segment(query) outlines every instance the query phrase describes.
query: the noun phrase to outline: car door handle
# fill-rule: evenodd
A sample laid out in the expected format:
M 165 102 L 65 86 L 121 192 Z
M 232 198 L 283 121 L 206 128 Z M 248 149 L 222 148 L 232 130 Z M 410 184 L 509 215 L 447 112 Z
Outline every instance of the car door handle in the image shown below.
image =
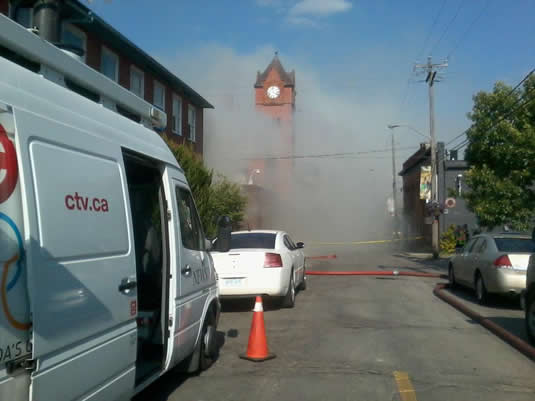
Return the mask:
M 181 269 L 181 274 L 185 276 L 189 276 L 191 273 L 191 267 L 190 265 L 186 265 L 185 267 Z
M 137 287 L 137 281 L 133 279 L 129 278 L 123 278 L 119 286 L 118 285 L 118 290 L 123 293 L 129 293 L 129 292 Z

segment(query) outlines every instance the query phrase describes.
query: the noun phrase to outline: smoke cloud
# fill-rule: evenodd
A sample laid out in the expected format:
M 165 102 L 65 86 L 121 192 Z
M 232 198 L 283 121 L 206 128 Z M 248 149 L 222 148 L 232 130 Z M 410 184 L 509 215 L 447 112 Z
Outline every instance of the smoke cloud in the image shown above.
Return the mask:
M 296 240 L 311 241 L 350 241 L 379 239 L 391 236 L 391 218 L 387 210 L 387 199 L 392 195 L 392 170 L 389 133 L 386 128 L 388 116 L 396 115 L 399 109 L 399 99 L 392 95 L 390 104 L 379 90 L 375 93 L 365 89 L 360 96 L 346 90 L 342 85 L 326 86 L 324 76 L 311 65 L 281 53 L 279 57 L 286 71 L 296 70 L 296 108 L 294 119 L 295 149 L 293 189 L 282 202 L 271 205 L 277 212 L 266 228 L 288 230 Z M 247 54 L 238 54 L 233 49 L 217 45 L 209 45 L 186 54 L 182 53 L 162 61 L 212 103 L 216 110 L 205 110 L 204 125 L 204 156 L 208 166 L 241 184 L 246 184 L 250 178 L 247 172 L 248 158 L 288 156 L 289 152 L 277 139 L 277 126 L 273 120 L 255 110 L 253 87 L 257 70 L 263 71 L 273 58 L 274 48 L 267 46 Z M 410 137 L 397 142 L 397 147 L 412 146 L 412 150 L 397 154 L 397 172 L 404 158 L 417 149 L 419 140 Z M 349 155 L 323 156 L 339 153 L 354 153 Z M 398 192 L 398 201 L 401 206 L 402 193 Z

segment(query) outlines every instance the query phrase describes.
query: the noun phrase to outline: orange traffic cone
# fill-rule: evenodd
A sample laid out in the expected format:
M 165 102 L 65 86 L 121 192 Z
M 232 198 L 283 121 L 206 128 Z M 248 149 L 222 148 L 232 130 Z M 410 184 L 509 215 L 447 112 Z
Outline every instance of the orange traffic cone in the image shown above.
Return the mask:
M 255 306 L 253 310 L 253 317 L 247 350 L 245 354 L 240 355 L 240 358 L 256 362 L 259 362 L 275 358 L 276 354 L 269 353 L 265 331 L 263 309 L 261 296 L 256 296 Z

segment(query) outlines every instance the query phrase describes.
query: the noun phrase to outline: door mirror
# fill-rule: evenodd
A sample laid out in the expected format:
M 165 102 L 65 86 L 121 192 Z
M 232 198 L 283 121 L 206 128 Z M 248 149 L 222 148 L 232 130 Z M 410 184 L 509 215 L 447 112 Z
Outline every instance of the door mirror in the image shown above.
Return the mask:
M 300 249 L 304 248 L 304 243 L 302 242 L 297 242 L 296 245 L 298 249 Z
M 205 250 L 207 251 L 211 251 L 212 249 L 212 241 L 211 241 L 207 239 L 205 239 Z
M 222 216 L 218 218 L 217 227 L 217 238 L 216 245 L 214 250 L 221 252 L 227 252 L 230 250 L 230 246 L 232 227 L 231 221 L 230 217 L 226 216 Z

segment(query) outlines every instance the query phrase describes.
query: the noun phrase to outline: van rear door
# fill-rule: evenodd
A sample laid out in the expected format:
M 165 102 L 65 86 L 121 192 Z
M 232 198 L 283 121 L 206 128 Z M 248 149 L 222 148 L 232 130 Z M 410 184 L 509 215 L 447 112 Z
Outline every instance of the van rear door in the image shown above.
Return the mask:
M 24 237 L 24 228 L 18 163 L 15 145 L 15 129 L 12 109 L 4 104 L 0 103 L 0 305 L 0 400 L 14 400 L 21 401 L 28 400 L 29 394 L 29 373 L 25 368 L 30 365 L 31 354 L 29 312 L 29 304 L 27 291 Z
M 20 174 L 25 208 L 25 234 L 32 327 L 33 357 L 36 361 L 36 370 L 32 373 L 30 394 L 32 400 L 116 400 L 129 399 L 134 387 L 137 334 L 136 320 L 137 310 L 136 276 L 134 250 L 131 244 L 132 233 L 122 152 L 118 145 L 92 133 L 98 126 L 70 112 L 60 113 L 51 107 L 46 118 L 15 108 L 14 113 L 17 130 L 17 150 L 23 170 Z

